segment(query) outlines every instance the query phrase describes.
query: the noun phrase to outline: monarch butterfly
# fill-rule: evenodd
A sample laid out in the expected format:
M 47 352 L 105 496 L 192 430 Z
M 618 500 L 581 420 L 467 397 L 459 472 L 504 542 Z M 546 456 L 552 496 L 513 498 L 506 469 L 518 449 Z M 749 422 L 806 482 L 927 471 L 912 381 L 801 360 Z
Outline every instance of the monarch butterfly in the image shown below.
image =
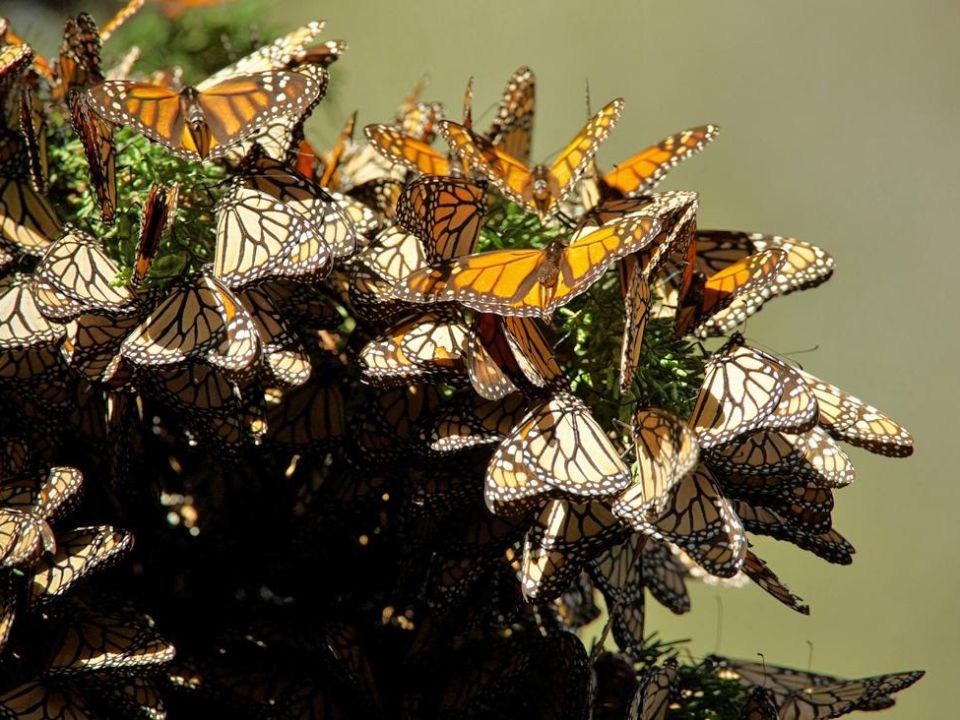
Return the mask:
M 842 487 L 851 483 L 855 477 L 855 469 L 849 458 L 832 438 L 819 425 L 801 435 L 763 430 L 741 438 L 729 444 L 711 449 L 709 455 L 711 465 L 725 472 L 746 475 L 790 475 L 814 482 L 824 487 Z
M 116 209 L 116 152 L 112 126 L 95 115 L 90 108 L 87 96 L 75 91 L 66 96 L 71 115 L 71 121 L 74 131 L 80 139 L 89 168 L 90 179 L 100 203 L 101 217 L 105 223 L 112 223 Z
M 596 179 L 587 183 L 588 205 L 593 207 L 606 199 L 642 195 L 652 190 L 672 168 L 701 150 L 719 134 L 719 126 L 708 124 L 691 128 L 669 136 L 615 166 L 613 170 L 605 174 L 596 173 Z
M 283 315 L 276 306 L 276 299 L 283 296 L 283 289 L 271 290 L 268 284 L 239 292 L 237 296 L 249 314 L 258 337 L 262 351 L 264 368 L 267 373 L 267 380 L 284 387 L 292 387 L 304 384 L 310 377 L 312 370 L 311 362 L 297 336 L 288 326 Z
M 703 332 L 709 334 L 726 334 L 760 308 L 763 302 L 773 297 L 820 285 L 831 277 L 834 267 L 833 258 L 817 246 L 792 238 L 773 235 L 716 230 L 701 230 L 697 232 L 695 266 L 696 270 L 706 275 L 720 272 L 751 255 L 773 249 L 785 252 L 784 262 L 775 278 L 758 286 L 755 292 L 733 300 L 727 308 L 716 312 L 703 322 Z
M 790 476 L 781 476 L 777 475 L 761 476 L 728 474 L 722 476 L 721 483 L 727 495 L 733 498 L 751 501 L 778 511 L 792 524 L 818 533 L 828 531 L 831 526 L 830 513 L 835 505 L 831 489 L 821 487 L 815 482 L 798 480 Z
M 658 409 L 639 409 L 635 412 L 631 428 L 636 454 L 637 482 L 619 496 L 613 508 L 616 514 L 618 506 L 631 517 L 647 516 L 652 521 L 661 516 L 670 499 L 670 490 L 697 466 L 699 451 L 695 433 L 671 414 Z
M 83 476 L 78 470 L 68 467 L 53 467 L 42 482 L 28 478 L 10 482 L 0 485 L 0 498 L 4 506 L 0 510 L 0 557 L 3 567 L 13 567 L 33 562 L 42 549 L 47 552 L 56 552 L 56 541 L 50 525 L 68 513 L 77 500 L 83 484 Z
M 30 276 L 15 274 L 0 280 L 0 350 L 30 349 L 56 345 L 62 339 L 64 332 L 63 326 L 49 321 L 42 313 Z
M 432 262 L 468 255 L 474 252 L 486 209 L 484 188 L 462 179 L 424 175 L 406 187 L 397 204 L 397 223 L 403 228 L 420 238 Z
M 145 0 L 130 0 L 120 9 L 114 15 L 103 27 L 100 32 L 101 41 L 105 42 L 127 22 L 132 17 L 143 7 Z
M 622 111 L 623 101 L 619 98 L 608 104 L 590 120 L 564 149 L 550 166 L 536 165 L 531 169 L 525 163 L 497 147 L 489 141 L 472 133 L 461 125 L 447 121 L 441 122 L 439 126 L 440 132 L 455 154 L 467 166 L 489 180 L 499 191 L 525 209 L 535 212 L 543 223 L 559 210 L 559 204 L 569 193 L 586 170 L 600 145 L 615 125 Z
M 26 83 L 20 90 L 19 107 L 20 131 L 25 141 L 24 145 L 26 153 L 30 180 L 34 189 L 41 193 L 45 193 L 47 189 L 48 166 L 46 128 L 46 119 L 35 88 Z
M 702 463 L 681 479 L 669 493 L 667 508 L 653 523 L 648 519 L 643 505 L 638 506 L 632 488 L 618 495 L 611 505 L 612 514 L 636 531 L 660 540 L 666 540 L 679 546 L 710 574 L 720 577 L 733 577 L 743 565 L 747 542 L 743 527 L 729 502 L 720 491 L 717 481 L 706 465 Z
M 702 450 L 727 443 L 739 436 L 761 429 L 779 430 L 796 433 L 808 431 L 816 421 L 818 413 L 818 402 L 798 372 L 770 355 L 745 345 L 742 337 L 736 334 L 725 346 L 711 356 L 706 365 L 703 383 L 689 422 L 697 434 Z
M 488 464 L 485 483 L 485 500 L 491 512 L 510 516 L 524 513 L 541 502 L 546 497 L 561 495 L 575 500 L 608 497 L 626 488 L 630 482 L 629 472 L 603 431 L 582 401 L 567 392 L 559 392 L 551 398 L 534 406 L 499 446 Z
M 440 396 L 435 386 L 413 383 L 405 387 L 389 390 L 379 395 L 365 411 L 356 415 L 353 436 L 359 452 L 367 454 L 372 461 L 382 461 L 391 459 L 406 452 L 416 437 L 416 431 L 423 420 L 435 411 L 440 401 Z
M 855 549 L 849 541 L 833 528 L 821 534 L 797 527 L 785 516 L 773 509 L 744 500 L 732 499 L 731 504 L 747 531 L 757 534 L 766 535 L 791 543 L 802 549 L 806 550 L 831 563 L 847 565 L 852 563 Z
M 133 547 L 133 534 L 107 526 L 97 526 L 56 533 L 57 550 L 54 554 L 41 559 L 36 567 L 31 570 L 29 597 L 31 605 L 40 605 L 63 594 L 76 582 L 96 570 L 101 569 L 115 562 Z
M 779 720 L 779 714 L 774 695 L 772 691 L 762 687 L 757 687 L 752 692 L 741 710 L 739 717 L 740 720 Z
M 638 689 L 628 717 L 640 720 L 663 720 L 671 703 L 678 678 L 677 667 L 673 664 L 668 663 L 663 665 L 650 667 L 641 677 Z
M 907 430 L 876 408 L 847 393 L 835 386 L 823 381 L 804 371 L 798 371 L 805 382 L 816 397 L 819 410 L 819 423 L 832 437 L 879 454 L 895 457 L 905 457 L 913 454 L 913 438 Z
M 130 283 L 131 287 L 137 288 L 145 281 L 164 234 L 175 218 L 179 194 L 179 183 L 169 187 L 157 182 L 150 190 L 141 215 L 140 227 L 133 268 Z
M 767 565 L 764 561 L 748 550 L 743 565 L 743 572 L 763 590 L 788 607 L 804 615 L 809 615 L 809 606 L 798 596 L 793 593 L 789 589 Z
M 678 336 L 690 332 L 703 337 L 715 329 L 726 333 L 762 305 L 763 301 L 773 293 L 768 288 L 775 284 L 787 260 L 787 253 L 779 249 L 771 248 L 746 257 L 707 277 L 696 276 L 691 290 L 683 300 L 676 316 L 676 332 Z M 731 313 L 723 323 L 708 325 L 708 321 L 718 312 L 727 309 L 736 299 L 746 308 L 743 314 Z
M 400 164 L 413 171 L 435 176 L 448 176 L 451 172 L 451 161 L 432 148 L 429 143 L 412 136 L 393 126 L 382 124 L 374 124 L 364 127 L 364 133 L 373 147 L 387 159 Z
M 229 287 L 237 289 L 247 287 L 268 278 L 310 280 L 321 278 L 330 270 L 332 251 L 322 234 L 326 226 L 319 227 L 301 213 L 293 203 L 279 202 L 272 189 L 284 194 L 291 188 L 306 192 L 301 186 L 266 185 L 274 178 L 256 176 L 248 179 L 241 177 L 234 180 L 220 201 L 217 212 L 217 240 L 213 270 L 214 275 Z M 321 199 L 317 203 L 340 220 L 339 211 Z M 287 196 L 291 201 L 299 196 Z
M 463 370 L 462 357 L 467 341 L 467 329 L 461 316 L 453 310 L 422 313 L 407 317 L 382 334 L 369 341 L 359 353 L 363 376 L 369 381 L 385 386 L 398 383 L 404 384 L 417 379 L 444 378 Z
M 772 692 L 782 718 L 796 718 L 800 720 L 815 720 L 819 718 L 836 717 L 858 710 L 879 709 L 893 704 L 892 695 L 912 685 L 924 675 L 923 671 L 889 674 L 853 680 L 846 680 L 831 676 L 811 673 L 775 665 L 715 657 L 717 677 L 738 681 L 744 687 L 763 687 Z
M 498 400 L 518 390 L 518 386 L 548 387 L 564 375 L 553 353 L 551 343 L 533 319 L 518 317 L 501 317 L 489 314 L 478 313 L 474 317 L 471 328 L 471 336 L 465 350 L 464 358 L 471 383 L 478 394 L 487 400 Z
M 131 612 L 96 612 L 82 609 L 77 615 L 71 615 L 55 644 L 47 665 L 46 672 L 50 677 L 67 677 L 97 670 L 153 667 L 172 661 L 175 648 L 155 630 L 148 619 Z
M 209 276 L 201 276 L 188 279 L 174 289 L 121 344 L 121 355 L 135 365 L 153 369 L 186 364 L 194 360 L 202 360 L 227 372 L 241 377 L 253 368 L 261 356 L 260 342 L 253 321 L 238 298 L 219 281 Z
M 49 247 L 35 270 L 36 281 L 35 291 L 38 307 L 47 317 L 61 321 L 70 320 L 85 312 L 102 312 L 118 315 L 126 315 L 137 312 L 140 308 L 132 291 L 127 286 L 114 286 L 114 282 L 119 274 L 119 269 L 107 256 L 92 237 L 76 229 L 68 228 L 65 234 Z
M 591 576 L 603 595 L 609 612 L 613 636 L 620 650 L 631 656 L 643 645 L 645 612 L 644 591 L 644 576 L 640 568 L 641 558 L 647 537 L 636 533 L 621 543 L 608 548 L 590 562 L 588 568 Z
M 571 586 L 559 597 L 554 600 L 554 608 L 560 620 L 566 628 L 578 629 L 589 624 L 598 618 L 603 613 L 594 598 L 594 587 L 587 573 L 581 573 Z M 598 657 L 594 667 L 603 666 L 605 652 Z M 598 682 L 605 671 L 597 670 Z M 598 697 L 604 693 L 602 689 L 598 691 Z M 598 700 L 597 704 L 598 708 L 602 701 Z M 629 674 L 633 677 L 632 667 Z
M 512 428 L 518 424 L 527 407 L 526 399 L 519 393 L 510 394 L 499 400 L 489 401 L 470 393 L 458 397 L 453 403 L 443 408 L 432 420 L 430 426 L 420 433 L 431 451 L 441 454 L 451 453 L 479 445 L 496 443 L 509 434 Z
M 67 97 L 73 88 L 82 89 L 101 82 L 105 79 L 100 66 L 101 38 L 96 23 L 88 13 L 80 13 L 75 19 L 71 17 L 67 20 L 57 62 L 54 68 L 54 73 L 58 81 L 54 94 L 55 97 Z
M 236 144 L 259 132 L 262 127 L 285 116 L 301 117 L 326 91 L 327 73 L 321 68 L 308 68 L 303 71 L 272 71 L 232 76 L 221 81 L 215 75 L 195 88 L 188 86 L 178 92 L 164 87 L 128 81 L 106 81 L 87 91 L 93 110 L 105 120 L 116 125 L 129 125 L 149 139 L 162 145 L 179 157 L 190 160 L 214 159 L 223 156 Z
M 530 151 L 535 110 L 535 75 L 529 67 L 522 66 L 512 74 L 506 86 L 495 118 L 484 136 L 492 144 L 506 153 L 524 163 L 529 163 Z
M 690 600 L 686 587 L 687 567 L 679 560 L 670 545 L 666 542 L 648 538 L 643 547 L 639 570 L 643 575 L 644 584 L 655 599 L 675 614 L 684 614 L 690 610 Z
M 393 297 L 409 302 L 425 303 L 454 301 L 481 312 L 518 316 L 538 316 L 548 321 L 554 310 L 589 289 L 615 260 L 646 247 L 660 230 L 659 221 L 646 216 L 634 216 L 578 238 L 567 245 L 556 239 L 544 249 L 510 249 L 489 251 L 443 261 L 414 272 L 392 290 Z
M 521 592 L 527 600 L 549 600 L 558 596 L 571 584 L 586 562 L 623 533 L 621 527 L 602 503 L 593 501 L 573 502 L 561 499 L 555 499 L 547 502 L 525 535 L 520 573 Z
M 65 336 L 60 347 L 60 353 L 67 366 L 92 382 L 120 384 L 127 378 L 119 353 L 121 344 L 125 338 L 143 319 L 144 312 L 118 317 L 109 314 L 93 313 L 82 313 L 65 324 Z
M 323 171 L 320 178 L 317 182 L 323 187 L 328 188 L 339 187 L 340 183 L 338 173 L 340 161 L 344 154 L 348 143 L 353 141 L 355 126 L 357 118 L 357 111 L 354 111 L 347 119 L 332 149 L 323 157 Z
M 38 255 L 43 253 L 60 231 L 61 224 L 51 204 L 46 198 L 35 191 L 27 182 L 9 177 L 0 179 L 0 237 L 18 251 L 33 255 Z

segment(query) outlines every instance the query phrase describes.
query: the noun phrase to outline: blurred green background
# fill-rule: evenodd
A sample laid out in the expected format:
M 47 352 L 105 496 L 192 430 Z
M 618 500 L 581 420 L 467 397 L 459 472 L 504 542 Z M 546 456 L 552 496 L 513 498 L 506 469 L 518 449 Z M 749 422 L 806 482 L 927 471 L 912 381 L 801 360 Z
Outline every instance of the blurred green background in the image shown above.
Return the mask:
M 771 303 L 746 329 L 748 340 L 786 356 L 888 412 L 914 432 L 918 451 L 908 460 L 888 460 L 851 448 L 859 472 L 857 483 L 837 495 L 836 525 L 860 550 L 850 568 L 831 566 L 788 545 L 759 541 L 760 551 L 788 584 L 813 606 L 810 618 L 793 614 L 754 586 L 734 591 L 695 586 L 692 613 L 676 618 L 652 603 L 648 624 L 665 638 L 691 638 L 690 651 L 750 657 L 761 651 L 768 661 L 807 668 L 811 651 L 814 670 L 851 677 L 920 667 L 929 672 L 884 718 L 949 717 L 960 667 L 958 483 L 952 452 L 957 446 L 958 271 L 960 251 L 953 213 L 960 202 L 960 81 L 959 4 L 945 0 L 894 2 L 867 0 L 785 2 L 665 0 L 624 0 L 588 3 L 551 0 L 491 0 L 481 3 L 332 0 L 275 4 L 253 30 L 265 40 L 308 19 L 326 18 L 326 38 L 348 38 L 351 51 L 333 68 L 333 87 L 307 134 L 317 146 L 328 147 L 347 113 L 359 108 L 361 124 L 386 120 L 419 77 L 429 76 L 427 98 L 443 100 L 457 117 L 467 77 L 475 77 L 475 115 L 483 126 L 510 72 L 525 63 L 537 72 L 538 111 L 534 155 L 539 160 L 559 150 L 584 121 L 584 84 L 589 79 L 594 109 L 617 95 L 626 98 L 626 113 L 598 157 L 605 168 L 673 131 L 708 121 L 722 126 L 721 136 L 704 154 L 676 169 L 662 186 L 701 192 L 701 226 L 788 234 L 821 245 L 835 256 L 838 272 L 824 287 Z M 53 51 L 66 13 L 89 7 L 102 22 L 120 3 L 2 1 L 2 12 L 15 18 L 17 31 Z

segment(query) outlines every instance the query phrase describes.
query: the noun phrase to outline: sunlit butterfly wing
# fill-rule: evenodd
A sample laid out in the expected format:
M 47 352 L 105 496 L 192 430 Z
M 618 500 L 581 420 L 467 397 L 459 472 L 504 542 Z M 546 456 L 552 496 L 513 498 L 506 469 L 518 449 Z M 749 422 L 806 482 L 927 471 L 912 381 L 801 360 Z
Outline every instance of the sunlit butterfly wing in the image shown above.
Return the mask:
M 62 325 L 50 322 L 42 313 L 29 276 L 13 275 L 0 279 L 0 350 L 23 349 L 32 349 L 56 344 L 63 336 L 64 330 Z
M 230 287 L 242 288 L 269 278 L 284 278 L 308 281 L 319 279 L 329 272 L 332 255 L 330 247 L 318 233 L 316 226 L 293 207 L 278 202 L 273 195 L 247 183 L 240 177 L 233 181 L 218 206 L 217 241 L 213 270 L 214 275 Z
M 329 188 L 339 187 L 339 178 L 338 173 L 340 161 L 344 154 L 348 142 L 352 142 L 358 111 L 354 111 L 347 119 L 336 142 L 330 152 L 323 157 L 323 172 L 318 182 L 322 187 Z
M 634 415 L 632 431 L 636 454 L 637 482 L 619 495 L 613 507 L 615 513 L 622 512 L 624 517 L 656 519 L 663 513 L 671 497 L 670 492 L 697 464 L 699 449 L 695 434 L 677 418 L 665 411 L 654 409 L 639 409 Z
M 489 129 L 484 135 L 491 143 L 505 152 L 525 163 L 529 162 L 535 109 L 535 76 L 531 69 L 525 66 L 517 69 L 508 81 L 496 116 Z
M 340 203 L 319 186 L 282 162 L 254 153 L 242 169 L 244 180 L 247 186 L 275 199 L 286 207 L 300 214 L 312 224 L 316 235 L 329 247 L 334 257 L 345 257 L 353 254 L 359 246 L 357 231 L 347 212 Z
M 326 75 L 320 68 L 322 82 L 299 72 L 275 71 L 231 78 L 217 84 L 175 91 L 163 87 L 126 81 L 106 81 L 88 91 L 94 111 L 106 120 L 116 125 L 129 126 L 184 159 L 216 158 L 225 155 L 237 143 L 260 131 L 262 127 L 283 116 L 301 116 L 326 90 Z
M 259 338 L 251 318 L 235 295 L 216 279 L 208 276 L 200 276 L 173 290 L 124 341 L 121 347 L 121 354 L 132 363 L 141 367 L 154 368 L 188 363 L 192 360 L 204 360 L 224 369 L 241 373 L 251 368 L 260 356 Z
M 80 139 L 88 164 L 91 181 L 100 203 L 101 217 L 106 224 L 112 222 L 116 209 L 116 152 L 112 126 L 102 120 L 90 110 L 86 94 L 74 92 L 67 96 L 73 129 Z
M 359 357 L 364 377 L 369 381 L 385 386 L 393 384 L 404 384 L 416 379 L 448 377 L 457 370 L 463 371 L 461 360 L 467 340 L 467 330 L 462 318 L 455 312 L 428 313 L 409 317 L 368 342 L 361 351 Z
M 525 510 L 546 496 L 558 494 L 575 499 L 608 497 L 627 487 L 630 481 L 629 472 L 603 431 L 581 400 L 562 391 L 550 399 L 534 407 L 508 437 L 504 439 L 488 465 L 485 490 L 485 498 L 490 511 L 511 513 Z
M 486 208 L 484 188 L 465 180 L 447 177 L 423 176 L 406 187 L 397 205 L 397 221 L 400 226 L 419 237 L 423 242 L 432 260 L 443 260 L 468 255 L 474 252 Z
M 804 615 L 809 615 L 809 606 L 798 596 L 793 593 L 789 589 L 767 565 L 763 560 L 758 557 L 751 551 L 747 551 L 743 566 L 743 572 L 763 590 L 788 607 Z
M 685 304 L 677 311 L 677 335 L 691 332 L 702 337 L 708 334 L 723 334 L 731 331 L 762 305 L 765 299 L 772 294 L 770 288 L 774 286 L 788 255 L 780 249 L 769 249 L 749 256 L 706 278 L 701 285 L 696 285 L 696 292 L 692 293 L 694 304 Z M 717 312 L 727 310 L 722 322 L 708 322 Z M 739 301 L 741 309 L 734 312 L 729 309 L 733 301 Z
M 425 142 L 414 138 L 389 125 L 376 124 L 365 126 L 364 132 L 370 143 L 386 158 L 395 163 L 399 163 L 412 171 L 429 175 L 446 176 L 450 174 L 451 168 L 450 161 Z
M 703 384 L 690 420 L 691 425 L 697 433 L 701 448 L 708 448 L 729 442 L 738 436 L 762 429 L 780 429 L 797 432 L 808 429 L 817 418 L 817 402 L 797 371 L 772 356 L 743 344 L 743 339 L 737 336 L 707 361 Z
M 623 533 L 620 525 L 601 503 L 589 501 L 581 503 L 562 500 L 551 500 L 544 507 L 525 536 L 520 574 L 521 589 L 525 598 L 532 600 L 549 600 L 561 595 L 578 576 L 584 564 Z
M 119 270 L 90 235 L 71 228 L 50 247 L 37 266 L 35 291 L 39 308 L 48 317 L 59 320 L 70 320 L 85 312 L 93 311 L 125 315 L 139 311 L 134 294 L 128 287 L 115 285 Z
M 743 565 L 747 542 L 743 528 L 730 503 L 722 494 L 714 477 L 707 466 L 701 463 L 695 470 L 687 474 L 671 491 L 665 511 L 654 522 L 650 522 L 644 513 L 638 511 L 629 500 L 628 492 L 620 495 L 610 507 L 615 515 L 636 530 L 659 540 L 667 540 L 683 548 L 697 563 L 711 574 L 720 577 L 730 577 L 736 574 Z
M 59 233 L 61 224 L 50 202 L 44 197 L 36 192 L 27 182 L 10 178 L 0 179 L 0 236 L 6 244 L 21 252 L 34 255 L 42 254 Z
M 895 457 L 906 457 L 913 453 L 913 438 L 907 430 L 879 410 L 840 389 L 805 372 L 800 371 L 804 381 L 816 397 L 819 410 L 818 423 L 834 438 L 868 450 L 872 452 Z
M 409 302 L 458 302 L 481 312 L 520 316 L 539 316 L 548 320 L 556 308 L 567 303 L 590 288 L 615 260 L 645 247 L 659 231 L 659 222 L 646 216 L 634 216 L 581 237 L 568 246 L 553 244 L 544 249 L 495 250 L 453 259 L 429 266 L 406 277 L 392 292 L 394 297 Z
M 97 569 L 101 569 L 115 562 L 133 547 L 133 534 L 106 526 L 98 526 L 57 533 L 57 549 L 54 554 L 44 557 L 32 571 L 29 594 L 31 604 L 41 604 L 63 594 L 79 580 L 88 576 Z
M 174 655 L 174 647 L 153 628 L 147 619 L 128 613 L 111 613 L 86 611 L 71 617 L 54 645 L 45 673 L 52 677 L 69 676 L 101 670 L 157 667 L 172 660 Z
M 717 136 L 719 129 L 716 125 L 709 124 L 688 129 L 670 136 L 624 161 L 602 177 L 603 184 L 624 195 L 638 195 L 652 190 L 661 179 L 676 165 L 700 151 Z

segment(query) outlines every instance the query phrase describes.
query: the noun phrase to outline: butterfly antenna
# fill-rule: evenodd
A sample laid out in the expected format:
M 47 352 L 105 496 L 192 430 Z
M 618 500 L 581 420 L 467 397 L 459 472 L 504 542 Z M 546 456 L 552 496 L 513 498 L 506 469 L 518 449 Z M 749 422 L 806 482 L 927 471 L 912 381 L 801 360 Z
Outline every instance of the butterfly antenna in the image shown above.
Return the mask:
M 805 641 L 808 646 L 809 651 L 808 652 L 808 664 L 807 669 L 809 673 L 812 667 L 814 650 L 814 644 L 809 639 Z
M 591 107 L 591 96 L 590 91 L 589 78 L 585 78 L 585 93 L 586 113 L 586 117 L 588 121 L 593 115 Z
M 761 652 L 756 653 L 760 658 L 763 669 L 764 679 L 764 684 L 763 686 L 766 690 L 766 686 L 769 679 L 765 661 L 765 655 Z

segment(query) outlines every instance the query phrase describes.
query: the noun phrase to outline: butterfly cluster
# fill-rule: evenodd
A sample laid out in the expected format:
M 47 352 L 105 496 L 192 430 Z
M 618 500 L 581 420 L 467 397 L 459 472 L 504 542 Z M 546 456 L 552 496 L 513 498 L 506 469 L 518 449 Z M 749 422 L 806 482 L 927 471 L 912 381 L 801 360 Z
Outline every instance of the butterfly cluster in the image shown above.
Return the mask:
M 854 468 L 841 443 L 900 458 L 913 452 L 910 434 L 880 410 L 751 344 L 737 331 L 771 299 L 826 282 L 834 268 L 828 252 L 785 236 L 699 228 L 697 192 L 654 190 L 667 171 L 714 140 L 719 128 L 707 124 L 672 135 L 603 172 L 594 157 L 627 106 L 616 98 L 594 113 L 551 163 L 531 164 L 536 79 L 528 67 L 513 73 L 488 128 L 474 121 L 472 81 L 457 123 L 418 86 L 387 123 L 367 125 L 357 141 L 353 114 L 328 152 L 307 141 L 304 122 L 321 104 L 347 43 L 320 40 L 323 21 L 300 27 L 190 85 L 176 68 L 141 73 L 133 50 L 108 70 L 101 60 L 112 34 L 144 5 L 134 0 L 101 29 L 87 13 L 68 20 L 56 60 L 47 61 L 0 19 L 0 396 L 7 410 L 0 419 L 0 718 L 170 718 L 229 714 L 241 718 L 661 718 L 674 717 L 824 718 L 887 707 L 921 672 L 847 680 L 722 657 L 684 665 L 644 627 L 647 595 L 679 615 L 690 610 L 687 582 L 754 583 L 799 613 L 808 608 L 751 549 L 750 535 L 771 535 L 838 565 L 851 563 L 854 547 L 832 526 L 833 493 L 854 481 Z M 589 651 L 577 633 L 601 616 L 600 596 L 608 618 L 600 641 Z M 618 651 L 602 650 L 608 630 Z

